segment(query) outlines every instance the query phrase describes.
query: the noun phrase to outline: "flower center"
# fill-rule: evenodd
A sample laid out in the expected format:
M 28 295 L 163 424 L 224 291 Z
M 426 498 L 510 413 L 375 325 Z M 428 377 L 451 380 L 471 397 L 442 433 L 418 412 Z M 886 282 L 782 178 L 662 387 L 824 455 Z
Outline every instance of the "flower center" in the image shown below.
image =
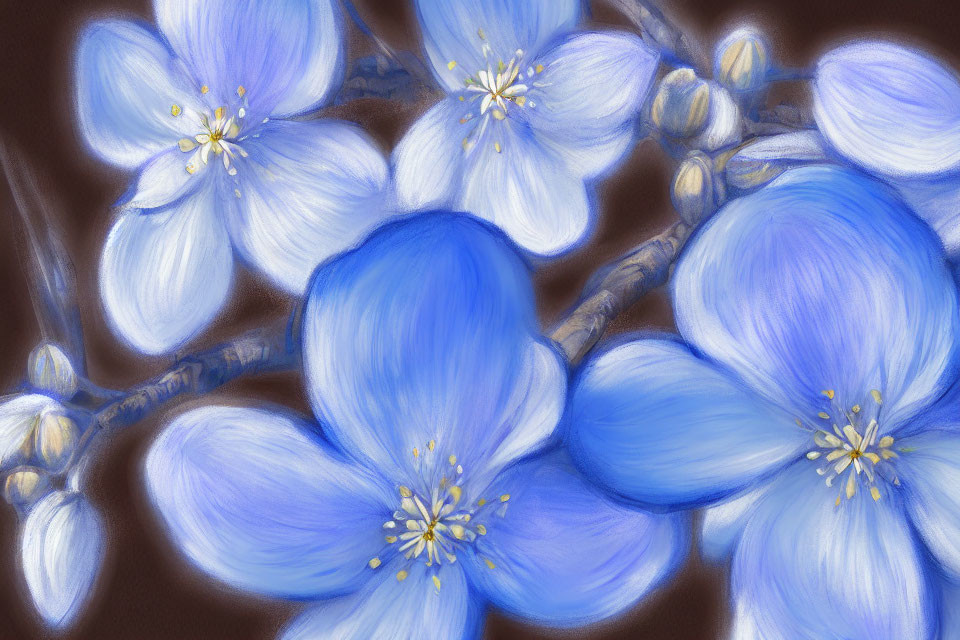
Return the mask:
M 188 109 L 188 114 L 179 105 L 175 104 L 171 108 L 171 115 L 175 118 L 181 117 L 196 118 L 202 130 L 192 138 L 187 137 L 178 140 L 178 148 L 185 153 L 193 152 L 185 166 L 185 170 L 192 175 L 207 165 L 211 155 L 220 156 L 225 170 L 232 176 L 237 175 L 237 170 L 232 164 L 237 156 L 244 157 L 248 155 L 238 144 L 241 125 L 247 111 L 243 105 L 237 111 L 236 116 L 228 113 L 227 107 L 221 106 L 215 109 L 211 117 L 209 113 L 198 113 Z M 243 104 L 247 104 L 246 95 L 247 91 L 243 86 L 239 86 L 236 91 Z M 206 94 L 210 91 L 205 84 L 201 89 L 201 93 Z
M 398 581 L 405 580 L 413 563 L 422 559 L 428 567 L 439 567 L 443 562 L 454 563 L 457 559 L 457 552 L 488 532 L 484 522 L 495 514 L 503 517 L 510 497 L 507 493 L 489 501 L 481 498 L 469 504 L 464 500 L 465 490 L 462 484 L 463 469 L 454 454 L 447 458 L 453 480 L 445 475 L 427 491 L 417 492 L 404 485 L 397 487 L 401 503 L 392 518 L 383 525 L 386 545 L 381 553 L 368 562 L 371 569 L 378 569 L 385 559 L 401 556 L 406 565 L 395 574 Z M 444 466 L 437 463 L 436 442 L 431 439 L 422 454 L 416 447 L 412 453 L 421 472 L 418 484 L 429 487 L 422 476 L 424 472 L 429 474 Z M 496 566 L 488 559 L 484 561 L 491 570 Z M 439 578 L 434 574 L 433 582 L 440 589 Z
M 529 66 L 523 71 L 523 51 L 518 49 L 510 60 L 506 63 L 500 58 L 493 64 L 493 53 L 482 29 L 478 29 L 477 33 L 481 42 L 481 51 L 487 67 L 479 70 L 474 74 L 463 77 L 466 93 L 458 97 L 460 101 L 480 102 L 478 108 L 460 119 L 461 124 L 469 123 L 478 117 L 482 118 L 479 125 L 463 139 L 463 149 L 469 151 L 485 131 L 491 118 L 498 121 L 506 120 L 512 109 L 537 106 L 527 95 L 531 87 L 541 86 L 532 79 L 544 70 L 542 63 Z M 457 60 L 450 60 L 446 66 L 452 71 L 459 66 Z M 501 141 L 495 139 L 494 148 L 499 154 L 502 150 Z
M 890 462 L 898 455 L 891 448 L 895 439 L 889 435 L 878 438 L 880 427 L 877 419 L 882 407 L 882 396 L 878 390 L 871 390 L 872 402 L 866 410 L 857 403 L 847 410 L 834 401 L 834 390 L 826 390 L 822 392 L 831 402 L 832 415 L 824 410 L 818 413 L 819 420 L 832 423 L 831 430 L 806 426 L 798 419 L 798 425 L 813 432 L 813 439 L 818 448 L 807 452 L 806 457 L 810 460 L 823 459 L 823 463 L 816 469 L 818 474 L 825 477 L 826 486 L 830 487 L 837 478 L 846 475 L 846 479 L 842 480 L 840 493 L 834 503 L 839 506 L 844 495 L 849 500 L 856 496 L 858 484 L 864 481 L 874 501 L 880 500 L 882 495 L 877 479 L 881 477 L 897 487 L 900 483 Z

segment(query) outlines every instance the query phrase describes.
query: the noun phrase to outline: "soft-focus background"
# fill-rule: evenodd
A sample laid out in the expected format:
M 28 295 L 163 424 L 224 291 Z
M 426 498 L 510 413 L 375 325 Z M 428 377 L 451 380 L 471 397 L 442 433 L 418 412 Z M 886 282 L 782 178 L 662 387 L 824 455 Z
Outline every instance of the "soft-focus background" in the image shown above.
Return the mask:
M 77 269 L 90 377 L 106 387 L 123 388 L 161 371 L 170 361 L 139 357 L 111 337 L 99 305 L 96 264 L 113 215 L 109 206 L 124 190 L 128 177 L 92 159 L 79 141 L 71 111 L 72 50 L 78 29 L 87 19 L 112 13 L 152 21 L 150 0 L 0 0 L 0 136 L 14 144 L 26 162 L 42 173 L 43 190 L 55 204 L 54 217 Z M 112 440 L 90 476 L 91 497 L 105 515 L 110 538 L 108 557 L 90 608 L 67 637 L 73 639 L 272 639 L 297 607 L 236 593 L 198 574 L 174 553 L 147 506 L 140 479 L 140 462 L 152 435 L 181 406 L 126 430 Z M 705 43 L 711 43 L 730 27 L 746 21 L 766 29 L 774 44 L 774 55 L 784 66 L 801 67 L 814 62 L 818 54 L 833 43 L 862 35 L 886 35 L 925 46 L 955 66 L 960 56 L 960 3 L 934 0 L 675 0 L 662 2 L 664 11 Z M 573 302 L 592 271 L 666 226 L 672 219 L 667 189 L 671 168 L 654 142 L 642 142 L 619 172 L 600 188 L 600 218 L 589 243 L 574 254 L 541 269 L 536 277 L 542 321 L 549 328 Z M 611 638 L 705 640 L 723 637 L 729 622 L 723 569 L 702 564 L 694 552 L 682 573 L 627 616 L 594 629 L 560 633 L 534 629 L 494 614 L 488 620 L 485 638 Z M 39 336 L 18 252 L 18 240 L 9 192 L 0 185 L 0 391 L 20 383 L 28 354 Z M 12 509 L 0 501 L 0 640 L 45 637 L 25 595 L 16 560 L 16 519 Z M 292 301 L 240 270 L 231 307 L 195 344 L 202 346 L 287 315 Z M 325 111 L 323 115 L 360 122 L 388 152 L 413 120 L 430 105 L 363 100 Z M 419 32 L 407 0 L 357 0 L 357 8 L 372 28 L 396 48 L 418 50 Z M 309 409 L 295 374 L 283 374 L 235 383 L 207 398 L 207 402 L 258 400 L 282 403 L 307 413 Z M 658 290 L 615 322 L 614 331 L 673 328 L 668 295 Z M 370 54 L 371 45 L 351 29 L 351 56 Z M 622 23 L 614 12 L 599 9 L 593 14 L 596 27 Z

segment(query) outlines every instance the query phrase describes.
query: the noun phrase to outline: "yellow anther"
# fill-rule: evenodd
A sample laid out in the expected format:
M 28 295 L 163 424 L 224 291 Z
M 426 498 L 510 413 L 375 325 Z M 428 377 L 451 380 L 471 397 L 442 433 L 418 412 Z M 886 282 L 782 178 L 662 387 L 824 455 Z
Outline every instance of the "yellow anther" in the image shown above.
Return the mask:
M 504 494 L 500 496 L 500 502 L 504 503 L 508 501 L 510 498 L 510 494 Z
M 493 109 L 492 112 L 493 117 L 498 120 L 504 120 L 506 116 L 503 112 L 497 109 Z
M 821 411 L 816 415 L 822 419 L 828 419 L 831 417 L 826 413 Z
M 434 451 L 436 445 L 435 440 L 430 440 L 428 444 L 428 448 L 431 452 Z
M 857 404 L 852 407 L 852 411 L 854 414 L 858 414 L 861 410 L 861 409 L 860 405 Z
M 378 568 L 381 564 L 381 560 L 377 557 L 373 557 L 368 563 L 369 567 L 373 569 L 374 569 Z
M 465 530 L 463 526 L 458 524 L 451 524 L 449 528 L 454 537 L 460 540 L 464 538 L 465 534 Z
M 544 71 L 544 66 L 541 64 L 537 64 L 535 67 L 535 72 L 539 74 L 540 73 Z
M 215 118 L 219 120 L 224 118 L 225 112 L 225 107 L 221 106 L 221 107 L 216 108 L 214 114 Z
M 236 89 L 238 96 L 242 98 L 245 94 L 246 90 L 242 85 L 238 85 L 237 90 Z
M 419 449 L 416 447 L 414 447 L 413 450 L 413 455 L 415 458 L 419 457 Z
M 874 400 L 878 405 L 882 405 L 882 396 L 880 390 L 874 389 L 870 391 L 871 395 Z
M 207 94 L 209 91 L 209 87 L 206 85 L 202 85 L 204 86 L 201 86 L 200 90 L 202 94 Z
M 174 103 L 171 107 L 171 115 L 175 117 L 179 116 L 182 112 L 182 108 L 178 105 Z
M 839 495 L 838 495 L 835 501 L 835 506 L 839 506 L 841 502 L 841 499 Z
M 387 543 L 392 544 L 396 542 L 398 538 L 394 536 L 386 536 L 385 539 Z
M 879 440 L 878 446 L 882 448 L 887 448 L 892 446 L 894 442 L 894 438 L 891 436 L 885 436 Z
M 452 466 L 456 465 L 457 459 L 458 458 L 454 455 L 450 455 L 448 459 L 449 464 Z
M 241 199 L 241 193 L 238 188 L 237 190 L 235 187 L 234 191 L 235 197 L 239 199 L 240 197 Z
M 835 395 L 835 391 L 831 389 L 829 390 L 825 390 L 821 391 L 821 394 L 832 400 L 832 398 L 833 400 Z
M 192 164 L 187 164 L 185 167 L 186 171 L 190 174 L 194 174 L 196 170 L 196 167 Z
M 396 579 L 400 582 L 404 581 L 408 576 L 408 572 L 405 570 L 400 570 L 396 575 Z
M 485 505 L 487 501 L 483 498 L 479 499 L 477 504 L 482 507 L 483 506 Z
M 458 100 L 462 102 L 466 100 L 465 99 L 464 96 L 460 96 L 459 95 Z
M 526 96 L 520 96 L 515 99 L 515 103 L 519 106 L 522 107 L 525 105 L 526 101 Z
M 485 526 L 481 524 L 476 526 L 477 532 L 481 535 L 486 535 L 487 531 Z
M 399 492 L 401 496 L 405 498 L 409 498 L 412 497 L 412 493 L 410 489 L 408 487 L 404 486 L 400 486 L 399 488 Z
M 456 486 L 449 487 L 449 492 L 451 496 L 452 496 L 454 500 L 454 504 L 458 503 L 462 496 L 462 490 L 460 486 Z
M 439 577 L 435 575 L 431 577 L 436 589 L 439 591 L 441 587 L 441 583 Z
M 880 497 L 880 493 L 877 487 L 871 487 L 870 491 L 871 495 L 875 501 L 879 501 Z
M 485 34 L 482 28 L 478 28 L 478 30 L 477 32 L 480 39 L 485 39 Z
M 485 557 L 484 561 L 486 565 L 489 569 L 493 569 L 497 566 L 489 559 Z
M 494 145 L 495 150 L 497 153 L 501 153 L 502 149 L 502 148 L 499 142 L 495 142 Z
M 453 60 L 452 60 L 447 63 L 447 66 L 448 70 L 452 70 L 457 66 L 457 62 Z

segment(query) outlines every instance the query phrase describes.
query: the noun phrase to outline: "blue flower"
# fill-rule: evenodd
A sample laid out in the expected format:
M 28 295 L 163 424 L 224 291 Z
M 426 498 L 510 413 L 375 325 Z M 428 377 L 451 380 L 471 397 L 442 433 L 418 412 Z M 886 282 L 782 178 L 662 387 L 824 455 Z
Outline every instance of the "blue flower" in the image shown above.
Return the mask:
M 956 73 L 931 56 L 907 47 L 884 41 L 859 41 L 839 47 L 825 54 L 818 63 L 813 87 L 816 120 L 827 142 L 844 159 L 864 170 L 884 179 L 897 188 L 914 210 L 938 231 L 952 260 L 960 257 L 960 82 Z
M 90 24 L 81 35 L 76 66 L 76 111 L 82 133 L 90 148 L 105 161 L 139 174 L 120 204 L 124 209 L 107 240 L 101 263 L 101 292 L 112 327 L 136 348 L 149 354 L 172 351 L 205 327 L 221 308 L 230 290 L 235 250 L 280 288 L 299 295 L 317 263 L 353 244 L 383 217 L 389 171 L 384 158 L 369 138 L 354 125 L 330 120 L 296 121 L 287 119 L 316 109 L 324 103 L 342 79 L 344 55 L 341 16 L 333 0 L 258 0 L 240 3 L 229 0 L 155 0 L 158 33 L 149 26 L 121 20 L 103 20 Z
M 704 554 L 717 560 L 731 554 L 735 638 L 795 639 L 800 638 L 893 639 L 935 637 L 941 605 L 940 575 L 960 580 L 960 406 L 958 292 L 936 236 L 884 185 L 850 170 L 819 166 L 790 170 L 760 191 L 729 203 L 704 226 L 677 264 L 673 287 L 676 322 L 683 339 L 647 338 L 617 344 L 585 364 L 572 393 L 568 442 L 577 464 L 604 487 L 640 504 L 669 510 L 707 506 L 701 545 Z
M 658 65 L 659 56 L 633 34 L 609 32 L 569 34 L 579 20 L 580 0 L 495 0 L 491 2 L 420 0 L 416 1 L 427 54 L 437 78 L 448 95 L 417 121 L 397 146 L 393 158 L 399 205 L 411 209 L 447 207 L 468 211 L 496 224 L 523 248 L 540 255 L 555 255 L 570 249 L 587 233 L 592 207 L 585 182 L 609 171 L 634 143 L 637 117 Z
M 584 481 L 560 451 L 546 448 L 566 402 L 566 373 L 563 361 L 538 335 L 528 270 L 502 235 L 468 217 L 434 212 L 384 226 L 357 249 L 321 267 L 313 281 L 303 323 L 304 368 L 310 400 L 324 431 L 280 411 L 224 407 L 198 408 L 175 419 L 154 442 L 146 461 L 147 490 L 178 547 L 199 567 L 235 587 L 282 598 L 324 601 L 311 605 L 286 632 L 285 638 L 464 638 L 478 634 L 485 602 L 533 621 L 562 626 L 584 623 L 624 610 L 673 571 L 686 552 L 686 524 L 682 516 L 652 514 L 615 505 Z

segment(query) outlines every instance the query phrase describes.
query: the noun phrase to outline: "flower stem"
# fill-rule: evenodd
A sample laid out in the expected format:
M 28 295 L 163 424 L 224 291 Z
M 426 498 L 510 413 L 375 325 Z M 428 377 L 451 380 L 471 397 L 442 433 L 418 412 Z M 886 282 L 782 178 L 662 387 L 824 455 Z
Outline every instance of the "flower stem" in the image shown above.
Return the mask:
M 646 241 L 604 270 L 605 274 L 598 282 L 589 284 L 577 305 L 552 333 L 551 337 L 561 348 L 572 365 L 577 364 L 596 343 L 614 318 L 652 290 L 666 283 L 671 267 L 691 232 L 691 228 L 679 220 L 661 233 Z

